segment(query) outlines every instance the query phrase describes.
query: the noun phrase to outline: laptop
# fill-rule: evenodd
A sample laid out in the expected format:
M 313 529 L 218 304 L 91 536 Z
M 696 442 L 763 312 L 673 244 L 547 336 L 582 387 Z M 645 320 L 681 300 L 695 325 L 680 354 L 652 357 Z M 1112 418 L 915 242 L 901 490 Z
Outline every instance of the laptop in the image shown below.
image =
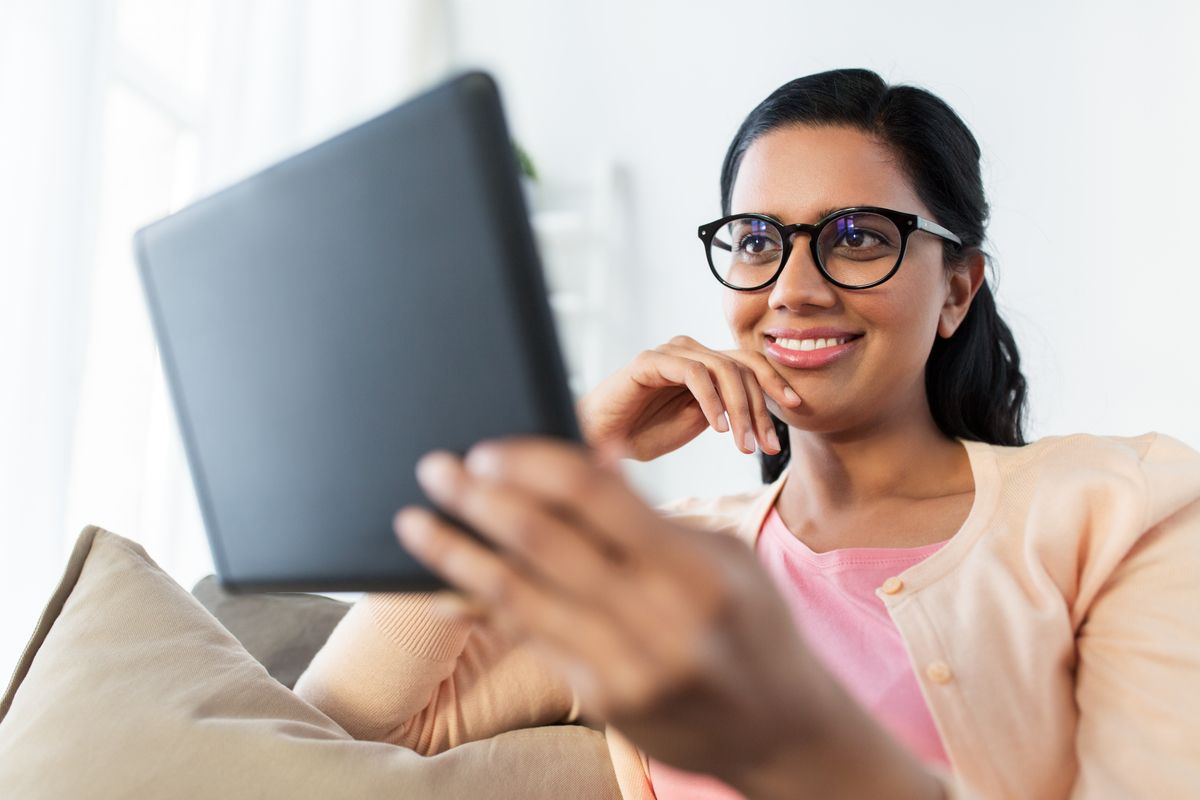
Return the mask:
M 472 72 L 453 77 L 418 97 L 142 229 L 135 236 L 138 268 L 218 577 L 230 591 L 416 591 L 444 585 L 403 550 L 392 529 L 393 514 L 407 504 L 432 507 L 416 483 L 414 467 L 421 455 L 437 447 L 463 453 L 480 439 L 529 434 L 581 441 L 497 85 L 486 73 Z

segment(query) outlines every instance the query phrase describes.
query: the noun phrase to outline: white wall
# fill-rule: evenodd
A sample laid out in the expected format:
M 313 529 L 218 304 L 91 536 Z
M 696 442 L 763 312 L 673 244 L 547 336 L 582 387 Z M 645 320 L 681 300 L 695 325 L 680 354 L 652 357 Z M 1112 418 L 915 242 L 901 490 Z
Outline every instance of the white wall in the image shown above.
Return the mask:
M 0 0 L 0 519 L 0 674 L 16 661 L 83 525 L 98 524 L 139 542 L 185 588 L 213 569 L 132 260 L 131 235 L 136 228 L 272 161 L 384 109 L 444 69 L 445 13 L 438 0 Z
M 731 345 L 694 228 L 718 214 L 717 177 L 724 150 L 739 121 L 767 92 L 790 78 L 831 67 L 861 65 L 930 88 L 956 107 L 981 140 L 993 209 L 991 250 L 997 257 L 999 299 L 1017 333 L 1033 392 L 1032 434 L 1164 430 L 1200 447 L 1200 423 L 1191 412 L 1200 389 L 1190 330 L 1200 280 L 1191 222 L 1200 218 L 1197 87 L 1200 14 L 1192 3 L 897 3 L 863 0 L 847 9 L 826 3 L 606 2 L 440 0 L 0 0 L 0 471 L 0 598 L 0 671 L 15 660 L 83 522 L 102 524 L 139 541 L 186 587 L 211 568 L 161 387 L 126 244 L 133 225 L 387 105 L 440 67 L 442 43 L 449 37 L 458 64 L 492 67 L 503 84 L 515 133 L 550 180 L 578 178 L 606 159 L 621 166 L 625 220 L 616 251 L 633 252 L 611 269 L 641 290 L 609 301 L 609 369 L 680 332 L 719 348 Z M 689 448 L 633 472 L 652 498 L 733 491 L 757 482 L 757 461 L 738 454 L 724 436 L 709 432 Z M 212 11 L 208 88 L 175 92 L 153 66 L 187 77 L 188 54 L 167 36 L 126 30 L 119 20 L 176 15 L 188 7 Z M 150 104 L 187 131 L 169 169 L 134 136 L 159 131 L 155 116 L 114 114 L 113 88 Z M 198 46 L 207 37 L 185 25 L 177 39 Z
M 696 225 L 719 215 L 717 181 L 724 149 L 743 116 L 776 86 L 793 77 L 834 67 L 863 66 L 877 70 L 889 81 L 917 83 L 943 97 L 962 115 L 981 143 L 992 210 L 989 250 L 995 255 L 999 304 L 1016 333 L 1031 387 L 1031 436 L 1081 431 L 1130 435 L 1158 428 L 1200 447 L 1200 420 L 1194 412 L 1200 384 L 1193 334 L 1200 269 L 1194 221 L 1200 219 L 1199 112 L 1195 101 L 1200 72 L 1198 6 L 1183 2 L 900 3 L 863 0 L 848 8 L 822 3 L 635 2 L 567 3 L 542 0 L 452 0 L 457 61 L 493 69 L 501 81 L 516 134 L 548 174 L 568 174 L 593 157 L 610 156 L 627 167 L 632 178 L 631 209 L 639 225 L 633 263 L 612 265 L 643 281 L 642 295 L 631 298 L 641 324 L 627 336 L 614 330 L 628 356 L 684 332 L 715 348 L 731 346 L 719 308 L 719 287 L 709 276 L 695 234 Z M 722 492 L 754 485 L 758 464 L 711 431 L 687 448 L 634 473 L 653 497 Z

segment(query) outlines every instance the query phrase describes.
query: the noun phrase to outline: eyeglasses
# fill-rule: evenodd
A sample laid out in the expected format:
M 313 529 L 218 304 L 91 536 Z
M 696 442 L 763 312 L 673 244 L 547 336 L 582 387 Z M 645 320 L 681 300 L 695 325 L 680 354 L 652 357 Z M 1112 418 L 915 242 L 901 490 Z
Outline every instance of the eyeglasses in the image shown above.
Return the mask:
M 863 206 L 836 210 L 816 223 L 785 225 L 766 215 L 750 213 L 728 216 L 699 227 L 698 234 L 704 245 L 711 271 L 722 284 L 738 291 L 754 291 L 770 286 L 781 273 L 792 251 L 792 237 L 799 233 L 807 234 L 813 259 L 822 275 L 836 286 L 848 289 L 865 289 L 879 285 L 895 275 L 904 256 L 908 238 L 914 231 L 925 231 L 961 246 L 962 240 L 949 230 L 919 216 L 878 207 Z

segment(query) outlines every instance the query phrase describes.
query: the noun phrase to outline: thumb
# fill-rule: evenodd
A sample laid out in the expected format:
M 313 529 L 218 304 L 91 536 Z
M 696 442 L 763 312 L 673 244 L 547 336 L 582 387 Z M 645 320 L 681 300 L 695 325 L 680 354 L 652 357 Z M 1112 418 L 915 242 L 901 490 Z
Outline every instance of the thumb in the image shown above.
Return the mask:
M 623 459 L 630 458 L 631 454 L 627 445 L 619 441 L 609 441 L 597 445 L 593 451 L 594 461 L 599 467 L 613 474 L 623 477 L 620 463 Z

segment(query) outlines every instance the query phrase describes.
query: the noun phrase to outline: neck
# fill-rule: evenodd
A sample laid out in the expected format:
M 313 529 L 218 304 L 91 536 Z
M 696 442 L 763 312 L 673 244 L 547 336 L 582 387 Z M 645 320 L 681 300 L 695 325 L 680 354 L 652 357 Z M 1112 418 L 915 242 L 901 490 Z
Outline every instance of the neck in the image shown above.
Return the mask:
M 879 501 L 902 499 L 922 500 L 971 491 L 972 483 L 968 458 L 963 446 L 937 429 L 923 392 L 918 401 L 894 410 L 890 415 L 857 429 L 830 433 L 789 428 L 791 450 L 789 475 L 778 502 L 791 509 L 805 509 L 805 517 L 819 518 L 864 507 Z

